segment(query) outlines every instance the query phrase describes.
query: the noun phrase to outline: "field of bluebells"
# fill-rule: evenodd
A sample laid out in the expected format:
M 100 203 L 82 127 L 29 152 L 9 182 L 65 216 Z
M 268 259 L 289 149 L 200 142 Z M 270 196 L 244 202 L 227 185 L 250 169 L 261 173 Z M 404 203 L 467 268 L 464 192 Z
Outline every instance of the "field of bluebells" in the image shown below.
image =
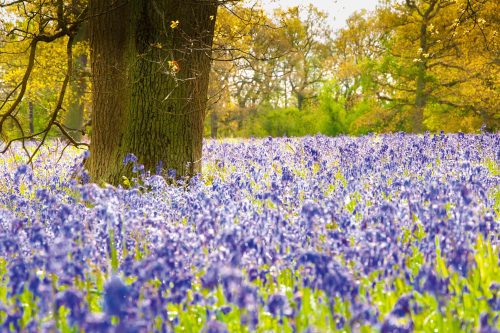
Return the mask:
M 474 134 L 426 134 L 420 136 L 401 134 L 329 138 L 325 136 L 237 141 L 206 141 L 204 148 L 204 174 L 186 183 L 142 173 L 136 165 L 137 178 L 125 180 L 120 188 L 85 183 L 86 175 L 81 166 L 85 153 L 75 151 L 60 160 L 56 146 L 45 149 L 31 168 L 19 163 L 21 151 L 0 156 L 0 332 L 433 332 L 500 332 L 500 134 Z M 128 156 L 127 162 L 134 163 L 134 156 Z

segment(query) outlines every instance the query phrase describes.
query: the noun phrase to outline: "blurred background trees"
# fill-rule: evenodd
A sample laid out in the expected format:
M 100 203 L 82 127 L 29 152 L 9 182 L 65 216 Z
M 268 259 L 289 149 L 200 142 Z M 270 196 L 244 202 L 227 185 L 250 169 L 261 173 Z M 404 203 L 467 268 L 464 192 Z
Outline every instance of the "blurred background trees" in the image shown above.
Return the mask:
M 81 29 L 85 14 L 82 10 L 85 0 L 74 0 L 66 2 L 24 1 L 0 1 L 0 139 L 7 141 L 18 138 L 57 137 L 64 131 L 79 141 L 83 134 L 85 120 L 88 115 L 90 97 L 88 59 L 89 48 L 85 29 Z M 72 66 L 68 66 L 70 59 Z
M 296 136 L 320 133 L 331 135 L 397 131 L 418 132 L 429 131 L 473 132 L 484 128 L 495 132 L 500 128 L 499 21 L 500 4 L 496 1 L 484 0 L 422 0 L 418 1 L 381 1 L 376 11 L 358 11 L 348 19 L 345 28 L 333 32 L 328 25 L 327 15 L 311 5 L 278 9 L 272 13 L 260 12 L 259 23 L 247 26 L 248 32 L 242 40 L 238 61 L 230 63 L 215 62 L 211 83 L 225 89 L 216 103 L 211 107 L 211 114 L 217 114 L 207 126 L 206 134 L 219 137 L 278 136 Z M 233 24 L 227 15 L 220 15 L 219 29 Z M 230 44 L 230 35 L 219 35 L 219 42 Z M 214 121 L 218 132 L 212 131 Z
M 301 7 L 281 8 L 271 13 L 253 1 L 220 8 L 217 17 L 207 117 L 205 132 L 206 137 L 295 136 L 320 133 L 332 135 L 398 131 L 419 132 L 426 131 L 475 132 L 485 126 L 487 130 L 496 131 L 500 128 L 500 43 L 500 2 L 493 0 L 409 0 L 405 1 L 381 0 L 377 10 L 354 12 L 343 29 L 334 32 L 329 26 L 326 14 L 311 5 Z M 54 43 L 40 45 L 27 92 L 16 111 L 21 116 L 19 125 L 9 121 L 4 126 L 13 133 L 23 130 L 27 133 L 40 131 L 57 101 L 59 87 L 65 72 L 66 41 L 61 39 Z M 65 99 L 59 121 L 79 139 L 84 130 L 90 115 L 88 45 L 83 31 L 74 41 L 72 81 L 68 88 L 70 98 Z M 0 98 L 10 103 L 7 94 L 19 80 L 29 59 L 28 42 L 16 38 L 16 32 L 12 30 L 15 14 L 4 10 L 0 16 Z M 51 131 L 51 135 L 58 136 L 57 131 Z

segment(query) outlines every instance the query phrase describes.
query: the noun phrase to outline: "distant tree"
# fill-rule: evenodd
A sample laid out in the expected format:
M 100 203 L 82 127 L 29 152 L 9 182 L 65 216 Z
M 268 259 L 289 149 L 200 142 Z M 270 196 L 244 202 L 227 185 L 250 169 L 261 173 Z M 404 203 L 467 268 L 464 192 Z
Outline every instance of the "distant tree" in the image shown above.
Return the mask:
M 313 6 L 303 6 L 277 10 L 269 15 L 260 6 L 247 7 L 239 5 L 227 10 L 219 11 L 215 37 L 214 58 L 221 61 L 216 61 L 213 67 L 211 85 L 212 95 L 219 92 L 213 100 L 219 102 L 211 108 L 212 115 L 211 121 L 217 122 L 218 126 L 211 126 L 210 132 L 214 133 L 216 129 L 224 135 L 248 135 L 254 131 L 247 132 L 245 128 L 254 121 L 261 121 L 267 117 L 258 114 L 276 108 L 299 107 L 303 110 L 307 103 L 315 100 L 323 83 L 329 75 L 330 68 L 328 61 L 332 54 L 330 34 L 330 29 L 326 23 L 327 15 Z M 278 117 L 282 119 L 291 119 L 284 117 Z
M 283 27 L 280 31 L 278 38 L 288 52 L 283 61 L 283 72 L 289 85 L 291 93 L 296 97 L 298 110 L 302 110 L 306 100 L 315 97 L 321 86 L 327 76 L 326 59 L 331 56 L 332 52 L 331 45 L 331 30 L 327 24 L 327 14 L 321 11 L 312 4 L 306 7 L 295 6 L 283 11 L 278 11 L 277 15 L 280 22 Z
M 444 112 L 449 123 L 436 126 L 451 128 L 449 121 L 453 118 L 461 119 L 465 115 L 469 115 L 492 127 L 496 126 L 495 114 L 500 104 L 498 93 L 494 87 L 498 85 L 498 65 L 493 62 L 498 56 L 498 18 L 491 17 L 491 13 L 500 11 L 499 1 L 485 0 L 410 0 L 403 2 L 392 2 L 389 6 L 378 11 L 379 30 L 387 32 L 390 36 L 384 56 L 379 58 L 379 65 L 373 73 L 373 78 L 377 83 L 377 93 L 380 98 L 399 106 L 410 123 L 410 129 L 418 133 L 429 127 L 433 128 L 437 113 Z
M 282 53 L 271 35 L 277 28 L 266 14 L 263 9 L 257 6 L 246 7 L 242 3 L 229 7 L 221 7 L 219 11 L 214 38 L 213 57 L 215 61 L 212 67 L 209 95 L 211 99 L 210 107 L 211 121 L 218 124 L 211 127 L 211 133 L 220 128 L 223 134 L 228 134 L 238 130 L 242 125 L 243 119 L 256 110 L 257 105 L 265 101 L 272 92 L 273 72 L 275 63 Z
M 337 31 L 333 43 L 333 54 L 330 61 L 333 71 L 333 80 L 324 86 L 323 91 L 320 97 L 322 107 L 330 108 L 330 113 L 334 118 L 334 133 L 345 133 L 358 134 L 367 130 L 379 130 L 385 126 L 387 114 L 378 102 L 377 96 L 373 92 L 374 83 L 371 76 L 373 61 L 383 55 L 389 34 L 378 27 L 377 17 L 364 10 L 352 14 L 347 21 L 346 27 Z

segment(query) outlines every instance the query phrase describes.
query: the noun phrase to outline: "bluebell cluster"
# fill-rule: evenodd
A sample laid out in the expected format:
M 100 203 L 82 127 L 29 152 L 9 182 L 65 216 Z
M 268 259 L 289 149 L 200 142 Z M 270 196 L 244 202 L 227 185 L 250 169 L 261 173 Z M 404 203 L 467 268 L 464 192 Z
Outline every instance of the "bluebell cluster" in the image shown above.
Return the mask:
M 430 327 L 450 311 L 454 322 L 441 322 L 442 327 L 497 332 L 500 301 L 500 263 L 500 173 L 500 135 L 483 133 L 479 135 L 443 134 L 408 135 L 399 134 L 358 137 L 316 137 L 219 141 L 205 141 L 203 174 L 184 182 L 167 170 L 151 175 L 143 171 L 134 155 L 128 155 L 124 163 L 133 163 L 136 176 L 127 186 L 111 187 L 89 183 L 81 162 L 88 154 L 67 156 L 60 161 L 47 150 L 32 166 L 17 165 L 16 159 L 2 156 L 0 166 L 0 331 L 7 331 L 166 332 L 179 331 L 228 332 L 238 329 L 272 331 L 284 326 L 286 332 L 356 331 L 363 327 L 382 332 L 410 332 Z M 477 313 L 459 309 L 453 301 L 475 302 Z

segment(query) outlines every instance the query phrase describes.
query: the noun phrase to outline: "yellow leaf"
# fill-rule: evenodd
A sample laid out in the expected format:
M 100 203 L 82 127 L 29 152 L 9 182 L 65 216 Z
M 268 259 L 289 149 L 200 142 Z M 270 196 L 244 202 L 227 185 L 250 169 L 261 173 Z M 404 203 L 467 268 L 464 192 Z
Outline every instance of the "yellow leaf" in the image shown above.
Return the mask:
M 179 24 L 179 21 L 177 20 L 175 21 L 171 21 L 170 27 L 173 29 L 177 28 Z
M 169 68 L 171 72 L 178 73 L 180 70 L 180 66 L 178 62 L 174 60 L 170 61 L 168 61 Z

